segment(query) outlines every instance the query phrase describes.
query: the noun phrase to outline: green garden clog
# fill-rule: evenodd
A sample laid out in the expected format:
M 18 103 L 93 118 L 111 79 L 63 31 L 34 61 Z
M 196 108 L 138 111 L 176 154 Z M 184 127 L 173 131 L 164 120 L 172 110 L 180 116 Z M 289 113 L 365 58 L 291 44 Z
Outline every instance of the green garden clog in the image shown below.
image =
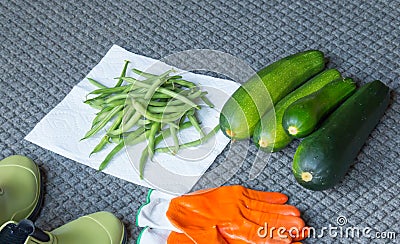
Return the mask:
M 126 231 L 121 221 L 111 213 L 107 212 L 98 212 L 96 213 L 84 216 L 66 224 L 50 232 L 45 232 L 35 227 L 33 223 L 28 220 L 24 220 L 19 223 L 11 221 L 6 223 L 0 227 L 0 243 L 27 244 L 126 244 Z
M 0 226 L 9 221 L 20 221 L 23 219 L 27 219 L 34 220 L 37 216 L 41 207 L 42 199 L 42 183 L 38 166 L 30 159 L 24 156 L 15 155 L 6 158 L 0 161 Z

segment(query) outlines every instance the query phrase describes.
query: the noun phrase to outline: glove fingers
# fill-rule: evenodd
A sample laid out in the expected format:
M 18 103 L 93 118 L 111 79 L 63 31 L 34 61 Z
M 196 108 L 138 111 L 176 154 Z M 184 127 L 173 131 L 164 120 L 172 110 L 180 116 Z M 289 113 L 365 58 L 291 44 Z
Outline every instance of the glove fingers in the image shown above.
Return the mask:
M 267 213 L 275 213 L 285 215 L 296 216 L 300 216 L 300 211 L 295 207 L 291 205 L 275 204 L 273 204 L 257 200 L 254 200 L 246 198 L 244 201 L 244 203 L 248 209 L 254 210 Z
M 171 232 L 167 240 L 167 244 L 194 244 L 194 242 L 188 237 L 184 234 L 179 233 L 175 232 Z
M 282 227 L 286 229 L 286 230 L 290 230 L 292 228 L 296 228 L 296 230 L 302 230 L 305 225 L 304 221 L 299 217 L 295 216 L 291 216 L 273 213 L 267 213 L 259 211 L 247 209 L 248 208 L 241 208 L 241 211 L 243 215 L 246 219 L 251 221 L 259 225 L 263 226 L 267 223 L 268 227 L 274 227 L 278 228 Z
M 262 201 L 275 204 L 284 204 L 288 201 L 288 197 L 284 194 L 276 192 L 266 192 L 253 190 L 245 188 L 244 187 L 243 194 L 250 199 Z

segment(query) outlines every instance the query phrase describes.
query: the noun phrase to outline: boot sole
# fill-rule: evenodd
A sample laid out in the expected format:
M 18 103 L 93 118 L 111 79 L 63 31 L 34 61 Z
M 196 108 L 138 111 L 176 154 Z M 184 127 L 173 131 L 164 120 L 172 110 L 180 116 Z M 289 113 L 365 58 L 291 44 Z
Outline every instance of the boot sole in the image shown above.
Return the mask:
M 128 243 L 127 240 L 127 230 L 125 226 L 124 227 L 124 236 L 122 241 L 121 244 L 127 244 Z
M 41 171 L 37 164 L 36 166 L 37 168 L 39 173 L 40 181 L 39 192 L 40 190 L 38 202 L 33 211 L 27 218 L 28 219 L 34 222 L 38 217 L 42 208 L 44 200 L 44 190 L 43 175 L 41 172 Z

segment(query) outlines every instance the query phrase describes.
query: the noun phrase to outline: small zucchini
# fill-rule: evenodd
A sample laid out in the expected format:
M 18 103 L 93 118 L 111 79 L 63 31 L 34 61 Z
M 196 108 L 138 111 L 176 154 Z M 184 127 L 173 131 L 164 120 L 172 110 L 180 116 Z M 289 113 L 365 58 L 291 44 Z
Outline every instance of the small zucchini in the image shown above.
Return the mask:
M 325 60 L 322 52 L 315 50 L 310 50 L 286 57 L 260 70 L 256 75 L 252 77 L 236 90 L 223 107 L 220 116 L 220 126 L 223 133 L 229 138 L 238 140 L 250 138 L 253 133 L 255 126 L 265 112 L 269 110 L 280 100 L 290 92 L 313 76 L 320 72 L 325 67 Z
M 325 116 L 331 112 L 342 102 L 354 93 L 356 86 L 352 79 L 348 78 L 344 79 L 339 79 L 328 84 L 316 92 L 309 95 L 298 100 L 292 104 L 285 110 L 282 121 L 283 127 L 288 134 L 294 137 L 299 138 L 307 136 L 315 129 L 317 125 Z
M 316 131 L 302 140 L 294 156 L 292 169 L 295 177 L 299 184 L 308 189 L 315 190 L 324 190 L 332 187 L 342 180 L 371 132 L 378 123 L 389 103 L 390 95 L 390 89 L 380 81 L 374 81 L 363 86 L 350 97 L 328 117 L 321 127 Z
M 260 120 L 255 129 L 253 136 L 253 141 L 258 147 L 264 151 L 271 152 L 279 151 L 288 145 L 293 139 L 293 138 L 286 133 L 282 125 L 282 119 L 284 112 L 287 108 L 290 105 L 299 99 L 312 93 L 320 89 L 327 84 L 342 77 L 337 69 L 331 69 L 323 72 L 311 79 L 288 95 L 276 104 L 275 109 L 267 112 Z

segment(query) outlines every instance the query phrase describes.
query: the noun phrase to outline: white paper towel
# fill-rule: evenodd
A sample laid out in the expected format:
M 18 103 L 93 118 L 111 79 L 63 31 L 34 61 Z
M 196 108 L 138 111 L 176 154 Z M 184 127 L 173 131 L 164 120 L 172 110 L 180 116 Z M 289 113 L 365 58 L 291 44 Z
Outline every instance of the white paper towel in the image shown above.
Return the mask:
M 219 131 L 212 140 L 198 147 L 183 150 L 176 156 L 168 154 L 156 154 L 153 161 L 147 161 L 144 173 L 145 180 L 139 180 L 138 167 L 139 159 L 146 142 L 127 148 L 116 155 L 104 172 L 133 183 L 174 193 L 180 194 L 188 192 L 230 141 Z M 86 78 L 75 86 L 69 94 L 52 110 L 45 116 L 25 138 L 27 140 L 56 153 L 93 168 L 97 169 L 103 160 L 115 144 L 111 144 L 101 151 L 89 157 L 90 153 L 104 135 L 104 130 L 91 138 L 81 141 L 80 140 L 90 128 L 93 119 L 98 111 L 83 103 L 88 93 L 96 89 Z M 91 70 L 87 76 L 96 80 L 107 86 L 112 87 L 116 82 L 115 78 L 120 75 L 125 60 L 130 60 L 127 76 L 136 76 L 130 69 L 134 68 L 159 74 L 167 70 L 171 67 L 156 60 L 129 52 L 118 46 L 114 45 L 96 66 Z M 205 130 L 209 131 L 217 125 L 219 120 L 219 111 L 228 98 L 240 85 L 236 82 L 188 72 L 178 73 L 186 79 L 196 83 L 209 93 L 207 97 L 216 105 L 214 109 L 204 107 L 198 111 L 198 116 Z M 197 132 L 192 128 L 179 133 L 180 139 L 184 142 L 195 140 L 199 137 Z

